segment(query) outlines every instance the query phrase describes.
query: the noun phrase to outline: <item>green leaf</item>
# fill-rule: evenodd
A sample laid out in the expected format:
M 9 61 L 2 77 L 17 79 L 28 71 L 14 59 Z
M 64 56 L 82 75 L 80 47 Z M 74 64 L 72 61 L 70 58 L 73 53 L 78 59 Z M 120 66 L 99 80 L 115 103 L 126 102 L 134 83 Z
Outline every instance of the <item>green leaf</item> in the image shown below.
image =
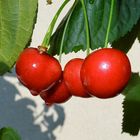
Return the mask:
M 59 53 L 60 46 L 62 40 L 63 32 L 66 26 L 66 21 L 69 19 L 66 30 L 65 35 L 63 42 L 63 51 L 64 53 L 68 53 L 76 50 L 76 52 L 79 50 L 85 50 L 86 48 L 86 37 L 85 24 L 82 6 L 80 0 L 76 0 L 74 4 L 74 10 L 72 7 L 70 10 L 63 20 L 62 21 L 59 26 L 55 33 L 53 35 L 50 42 L 50 53 L 54 55 Z M 122 0 L 124 1 L 119 0 L 115 0 L 113 11 L 111 26 L 109 34 L 109 42 L 112 42 L 118 39 L 123 36 L 129 31 L 131 31 L 132 27 L 136 24 L 140 16 L 140 1 L 138 0 Z M 99 48 L 100 47 L 104 47 L 107 30 L 111 6 L 111 1 L 109 0 L 102 0 L 94 1 L 93 3 L 88 0 L 85 0 L 85 4 L 87 11 L 90 29 L 90 41 L 91 49 Z M 79 46 L 81 47 L 76 47 Z
M 113 42 L 112 45 L 113 48 L 119 49 L 125 52 L 126 53 L 129 51 L 137 37 L 139 32 L 140 32 L 140 18 L 138 22 L 136 25 L 135 24 L 131 31 L 127 33 L 124 37 L 122 37 L 118 40 Z
M 135 136 L 138 135 L 140 127 L 140 75 L 139 77 L 138 73 L 133 73 L 130 81 L 127 87 L 127 88 L 122 92 L 126 95 L 123 103 L 123 111 L 124 111 L 122 127 L 123 130 L 122 131 L 130 134 L 131 135 Z
M 36 19 L 37 10 L 38 0 L 0 0 L 0 75 L 2 75 L 6 72 L 9 71 L 14 64 L 20 52 L 27 46 L 28 46 L 31 40 L 31 38 L 34 26 Z
M 0 131 L 0 140 L 21 140 L 21 139 L 17 132 L 13 129 L 9 127 L 4 127 L 6 128 L 1 128 Z

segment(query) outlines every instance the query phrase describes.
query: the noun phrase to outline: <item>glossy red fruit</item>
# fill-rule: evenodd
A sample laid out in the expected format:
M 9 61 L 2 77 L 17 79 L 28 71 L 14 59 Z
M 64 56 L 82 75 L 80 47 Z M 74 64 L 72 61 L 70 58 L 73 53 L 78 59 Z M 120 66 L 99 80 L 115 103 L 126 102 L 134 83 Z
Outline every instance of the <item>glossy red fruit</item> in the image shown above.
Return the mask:
M 62 70 L 61 71 L 61 67 L 59 63 L 55 58 L 44 52 L 45 53 L 41 53 L 38 48 L 26 48 L 20 55 L 16 63 L 16 73 L 18 78 L 21 82 L 24 85 L 31 91 L 33 95 L 37 95 L 38 94 L 43 90 L 45 90 L 51 86 L 60 78 Z
M 61 78 L 60 80 L 56 82 L 56 84 L 49 89 L 41 93 L 40 94 L 41 98 L 45 101 L 46 105 L 50 106 L 51 105 L 55 103 L 63 103 L 70 99 L 72 95 L 70 93 L 65 84 L 63 79 Z
M 91 97 L 88 93 L 84 88 L 81 81 L 80 74 L 81 67 L 84 61 L 84 60 L 79 58 L 75 58 L 71 60 L 66 64 L 66 65 L 64 69 L 64 80 L 66 84 L 66 85 L 71 93 L 72 95 L 82 97 Z
M 81 76 L 82 82 L 86 89 L 93 95 L 100 98 L 108 98 L 116 96 L 118 94 L 124 89 L 128 82 L 130 78 L 131 74 L 131 68 L 129 60 L 125 53 L 122 52 L 122 51 L 110 48 L 103 48 L 105 49 L 101 49 L 97 50 L 89 55 L 85 60 L 82 66 L 81 71 Z

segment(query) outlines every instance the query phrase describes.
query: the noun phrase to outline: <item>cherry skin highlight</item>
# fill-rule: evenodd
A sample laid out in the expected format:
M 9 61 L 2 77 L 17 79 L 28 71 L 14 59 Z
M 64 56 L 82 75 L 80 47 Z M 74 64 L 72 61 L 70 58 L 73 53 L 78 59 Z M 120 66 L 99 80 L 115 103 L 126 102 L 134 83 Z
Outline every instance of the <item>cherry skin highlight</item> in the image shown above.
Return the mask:
M 75 96 L 82 97 L 91 97 L 88 93 L 84 88 L 82 84 L 81 77 L 80 78 L 80 73 L 81 67 L 84 61 L 84 60 L 79 58 L 75 58 L 71 60 L 66 64 L 66 65 L 64 69 L 64 80 L 71 94 Z
M 82 82 L 84 86 L 88 91 L 90 94 L 100 98 L 109 98 L 113 97 L 117 95 L 124 89 L 128 82 L 130 78 L 131 74 L 131 68 L 129 60 L 126 54 L 119 50 L 111 48 L 105 48 L 97 50 L 96 51 L 92 53 L 88 56 L 87 57 L 84 62 L 81 69 L 81 76 Z
M 37 95 L 38 92 L 38 95 L 41 91 L 45 90 L 51 86 L 60 78 L 62 70 L 60 65 L 58 61 L 55 58 L 44 52 L 40 52 L 39 49 L 35 48 L 26 48 L 20 55 L 16 63 L 16 71 L 17 77 L 21 83 L 25 86 L 31 91 L 33 95 Z
M 72 96 L 69 91 L 65 84 L 65 83 L 62 77 L 61 78 L 61 79 L 56 82 L 54 86 L 53 86 L 49 89 L 41 93 L 40 94 L 41 98 L 45 101 L 46 105 L 51 105 L 55 103 L 59 104 L 62 103 L 63 103 L 70 99 Z

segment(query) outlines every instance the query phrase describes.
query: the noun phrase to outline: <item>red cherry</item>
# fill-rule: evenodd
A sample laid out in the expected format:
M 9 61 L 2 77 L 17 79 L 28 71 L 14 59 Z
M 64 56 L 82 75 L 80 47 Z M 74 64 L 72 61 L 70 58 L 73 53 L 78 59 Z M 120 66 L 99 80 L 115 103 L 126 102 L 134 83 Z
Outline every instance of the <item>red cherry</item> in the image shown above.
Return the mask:
M 71 93 L 72 95 L 82 97 L 91 97 L 88 93 L 84 88 L 82 84 L 81 78 L 80 77 L 80 73 L 81 67 L 84 61 L 84 60 L 79 58 L 75 58 L 75 59 L 70 60 L 66 65 L 64 69 L 64 80 L 66 84 L 66 85 Z
M 131 74 L 131 68 L 129 60 L 125 53 L 122 52 L 122 51 L 111 48 L 103 48 L 105 49 L 101 49 L 97 50 L 89 55 L 85 60 L 82 66 L 81 71 L 81 76 L 82 82 L 86 89 L 93 95 L 100 98 L 108 98 L 116 96 L 118 94 L 124 89 L 128 82 L 130 78 Z
M 45 101 L 46 105 L 52 105 L 54 103 L 63 103 L 70 99 L 72 95 L 70 93 L 66 86 L 64 81 L 62 77 L 61 78 L 61 79 L 56 82 L 54 86 L 53 86 L 49 89 L 41 93 L 40 94 L 41 98 Z
M 61 71 L 61 67 L 59 63 L 55 58 L 44 52 L 45 53 L 41 53 L 38 48 L 26 48 L 20 55 L 16 63 L 16 73 L 18 78 L 21 82 L 24 85 L 33 93 L 31 94 L 37 95 L 37 93 L 39 94 L 42 90 L 46 90 L 47 88 L 51 86 L 60 78 L 62 70 Z

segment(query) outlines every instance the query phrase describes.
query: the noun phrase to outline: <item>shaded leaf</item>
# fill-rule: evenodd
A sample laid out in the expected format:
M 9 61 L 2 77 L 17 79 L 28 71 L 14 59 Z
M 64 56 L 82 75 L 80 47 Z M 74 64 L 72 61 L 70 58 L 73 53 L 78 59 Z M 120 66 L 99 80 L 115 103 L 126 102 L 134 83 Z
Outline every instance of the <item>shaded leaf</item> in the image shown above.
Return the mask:
M 130 93 L 128 92 L 135 86 L 140 83 L 140 80 L 139 73 L 133 73 L 132 72 L 131 77 L 127 86 L 123 91 L 124 94 Z
M 77 46 L 74 46 L 74 49 L 73 47 L 72 51 L 77 52 L 83 48 L 83 46 L 81 45 Z
M 5 72 L 9 71 L 14 64 L 20 52 L 30 43 L 34 25 L 35 21 L 36 21 L 37 7 L 38 0 L 0 0 L 0 65 L 0 75 L 4 74 Z
M 140 30 L 138 34 L 138 39 L 140 43 Z
M 7 127 L 3 128 L 1 128 L 0 131 L 0 140 L 21 140 L 20 136 L 18 134 L 14 129 Z
M 53 35 L 50 42 L 50 53 L 54 55 L 59 53 L 60 45 L 62 40 L 63 32 L 63 31 L 66 26 L 66 21 L 69 19 L 68 25 L 66 29 L 66 32 L 64 37 L 63 50 L 64 53 L 68 53 L 73 51 L 84 50 L 86 49 L 86 40 L 85 21 L 82 6 L 80 0 L 76 0 L 74 4 L 75 5 L 74 9 L 71 9 L 69 13 L 67 15 L 63 20 L 56 31 Z M 109 42 L 112 42 L 123 36 L 129 31 L 131 31 L 132 27 L 136 24 L 140 16 L 140 1 L 138 0 L 127 0 L 119 1 L 121 0 L 116 0 L 114 5 L 113 12 L 111 28 L 109 35 Z M 91 49 L 94 49 L 100 47 L 104 47 L 105 40 L 110 12 L 111 2 L 110 0 L 102 0 L 94 1 L 92 4 L 89 0 L 85 0 L 85 5 L 87 9 L 87 12 L 89 21 L 90 31 Z M 76 47 L 79 46 L 81 47 Z
M 134 26 L 130 32 L 129 32 L 123 37 L 118 40 L 113 42 L 112 47 L 118 49 L 119 49 L 127 53 L 129 51 L 138 35 L 138 34 L 140 30 L 140 19 L 136 25 L 134 25 Z
M 139 73 L 134 73 L 132 76 L 132 77 L 127 87 L 123 92 L 125 93 L 123 94 L 126 94 L 123 104 L 123 111 L 124 111 L 122 127 L 122 131 L 125 132 L 129 133 L 130 135 L 134 135 L 134 136 L 138 135 L 140 127 L 140 110 L 139 112 L 140 108 L 140 78 L 138 74 Z

